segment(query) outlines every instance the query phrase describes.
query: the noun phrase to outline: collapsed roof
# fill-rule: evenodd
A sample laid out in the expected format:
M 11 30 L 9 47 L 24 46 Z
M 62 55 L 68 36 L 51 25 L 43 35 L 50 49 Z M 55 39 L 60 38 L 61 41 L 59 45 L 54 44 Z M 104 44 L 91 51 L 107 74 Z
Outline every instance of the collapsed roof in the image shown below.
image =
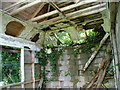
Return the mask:
M 34 23 L 27 26 L 30 28 L 28 28 L 22 23 L 18 21 L 13 21 L 13 20 L 7 24 L 5 32 L 8 36 L 9 35 L 16 37 L 20 37 L 24 39 L 30 40 L 39 44 L 40 43 L 44 41 L 45 38 L 47 40 L 50 36 L 51 32 L 55 33 L 60 31 L 63 30 L 67 32 L 72 38 L 72 40 L 76 40 L 80 39 L 77 34 L 77 32 L 80 32 L 84 30 L 95 29 L 97 30 L 98 29 L 103 25 L 106 23 L 105 16 L 103 12 L 105 12 L 107 8 L 106 2 L 102 2 L 95 0 L 77 0 L 73 2 L 73 1 L 62 0 L 58 1 L 53 1 L 41 2 L 41 0 L 29 0 L 29 2 L 26 2 L 26 0 L 23 0 L 16 3 L 14 2 L 2 2 L 2 11 L 3 11 L 9 15 L 10 15 L 15 18 L 16 18 L 21 21 L 27 23 Z M 33 27 L 30 26 L 33 25 Z

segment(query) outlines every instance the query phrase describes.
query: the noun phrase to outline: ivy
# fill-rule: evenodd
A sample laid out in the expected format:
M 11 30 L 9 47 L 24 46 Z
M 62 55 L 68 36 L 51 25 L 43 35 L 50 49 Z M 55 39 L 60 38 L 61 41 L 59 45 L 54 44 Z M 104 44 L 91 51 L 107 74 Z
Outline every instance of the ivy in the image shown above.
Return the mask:
M 46 79 L 46 73 L 45 72 L 47 71 L 45 70 L 45 66 L 47 66 L 48 62 L 50 62 L 50 65 L 51 65 L 51 72 L 53 73 L 53 75 L 57 75 L 57 69 L 56 68 L 57 67 L 57 61 L 59 59 L 59 56 L 62 54 L 63 51 L 62 50 L 63 50 L 62 48 L 47 48 L 47 47 L 44 47 L 43 49 L 42 48 L 40 52 L 37 52 L 37 54 L 36 54 L 37 56 L 36 57 L 39 57 L 39 62 L 43 68 L 43 69 L 40 76 L 44 76 L 44 80 L 47 81 L 47 79 Z M 49 50 L 50 50 L 50 51 Z M 48 51 L 49 51 L 49 52 Z
M 5 84 L 9 84 L 13 83 L 20 82 L 20 54 L 12 53 L 3 51 L 2 54 L 2 82 L 3 80 Z
M 77 56 L 80 52 L 79 53 L 80 48 L 76 47 L 74 50 L 74 56 L 77 57 Z

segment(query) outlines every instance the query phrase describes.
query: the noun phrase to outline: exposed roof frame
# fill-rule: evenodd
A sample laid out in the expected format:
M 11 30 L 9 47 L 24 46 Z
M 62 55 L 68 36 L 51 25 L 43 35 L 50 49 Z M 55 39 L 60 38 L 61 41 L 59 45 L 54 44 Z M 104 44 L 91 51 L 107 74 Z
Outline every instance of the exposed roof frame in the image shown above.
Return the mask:
M 78 11 L 67 14 L 66 15 L 70 20 L 73 19 L 80 17 L 89 15 L 101 12 L 107 8 L 103 7 L 103 6 L 107 5 L 104 3 L 99 5 L 98 5 L 86 8 Z M 54 25 L 54 24 L 66 21 L 67 20 L 61 19 L 61 17 L 57 17 L 55 18 L 41 22 L 42 23 L 38 23 L 42 26 L 39 28 L 43 28 L 44 26 L 45 24 L 45 26 Z M 90 11 L 91 9 L 95 9 L 95 10 Z M 98 9 L 96 9 L 96 8 L 97 8 Z
M 68 10 L 78 7 L 82 5 L 87 4 L 92 2 L 96 2 L 98 0 L 86 0 L 82 1 L 76 4 L 73 4 L 59 9 L 62 11 L 62 12 Z M 60 12 L 58 10 L 54 10 L 54 11 L 49 12 L 45 14 L 38 16 L 30 20 L 31 21 L 35 21 L 48 17 L 52 15 L 58 14 Z

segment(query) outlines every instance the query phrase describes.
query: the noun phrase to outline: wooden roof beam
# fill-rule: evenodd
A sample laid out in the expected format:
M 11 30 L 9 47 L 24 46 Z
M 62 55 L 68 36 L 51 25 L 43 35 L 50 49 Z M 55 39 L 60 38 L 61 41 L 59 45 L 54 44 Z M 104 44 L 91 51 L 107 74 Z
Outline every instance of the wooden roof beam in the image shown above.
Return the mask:
M 85 26 L 84 27 L 84 29 L 87 30 L 93 29 L 96 25 L 100 25 L 104 22 L 103 21 L 102 19 L 98 19 L 100 20 L 93 23 L 90 24 L 92 25 L 80 25 L 83 23 L 78 23 L 77 25 Z M 62 25 L 61 27 L 57 26 L 55 27 L 51 27 L 51 29 L 52 31 L 63 30 L 68 27 L 71 27 L 71 25 L 67 26 Z M 48 31 L 50 31 L 49 29 Z
M 7 11 L 8 11 L 12 9 L 17 6 L 19 6 L 26 3 L 27 2 L 32 0 L 26 0 L 28 1 L 24 0 L 22 0 L 18 2 L 13 4 L 12 5 L 7 7 L 4 9 L 2 10 Z
M 78 7 L 82 5 L 87 4 L 92 2 L 96 2 L 98 0 L 86 0 L 82 1 L 80 3 L 74 4 L 73 4 L 59 9 L 63 12 L 64 11 L 65 11 Z M 31 21 L 35 21 L 48 17 L 59 13 L 59 11 L 57 10 L 53 10 L 55 11 L 52 11 L 48 13 L 38 16 L 30 20 Z
M 31 19 L 35 17 L 42 9 L 45 5 L 47 3 L 44 3 L 40 5 L 31 17 Z
M 21 7 L 14 11 L 10 13 L 10 15 L 14 15 L 20 13 L 20 12 L 25 10 L 38 4 L 43 3 L 42 1 L 44 0 L 37 0 L 33 2 L 32 2 Z
M 69 18 L 70 20 L 75 19 L 75 18 L 82 17 L 82 16 L 92 15 L 93 14 L 101 12 L 106 9 L 105 7 L 101 7 L 101 6 L 104 6 L 105 4 L 102 4 L 102 5 L 96 5 L 96 6 L 94 6 L 71 13 L 65 15 Z M 67 20 L 61 19 L 61 17 L 57 17 L 49 20 L 47 20 L 40 23 L 39 23 L 42 26 L 40 28 L 46 27 L 50 25 L 53 25 L 57 23 L 64 22 Z M 90 11 L 92 8 L 94 9 L 94 8 L 97 8 L 97 9 Z M 101 7 L 101 8 L 100 7 Z
M 74 25 L 75 23 L 74 24 L 71 20 L 70 22 L 70 18 L 69 20 L 66 16 L 55 3 L 51 1 L 50 3 L 49 1 L 50 5 L 51 5 L 57 10 L 58 10 L 59 13 L 63 16 L 65 20 L 69 21 L 70 24 Z

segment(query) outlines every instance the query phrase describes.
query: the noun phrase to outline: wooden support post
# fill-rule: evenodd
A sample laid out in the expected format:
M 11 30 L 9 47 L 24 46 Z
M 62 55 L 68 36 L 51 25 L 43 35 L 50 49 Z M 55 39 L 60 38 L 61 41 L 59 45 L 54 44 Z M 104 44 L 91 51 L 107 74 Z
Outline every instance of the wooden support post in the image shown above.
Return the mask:
M 24 82 L 25 77 L 24 74 L 25 76 L 24 72 L 25 74 L 24 69 L 24 48 L 25 47 L 21 48 L 21 58 L 20 63 L 21 67 L 20 65 L 21 71 L 21 82 Z M 21 84 L 21 88 L 24 88 L 24 84 Z
M 113 58 L 114 61 L 113 62 L 115 66 L 114 65 L 115 75 L 114 73 L 115 77 L 115 83 L 116 83 L 115 87 L 119 89 L 118 90 L 120 89 L 120 73 L 118 63 L 119 65 L 119 61 L 120 57 L 119 59 L 118 47 L 116 39 L 116 34 L 115 36 L 116 30 L 116 24 L 117 20 L 116 22 L 117 18 L 116 19 L 117 15 L 117 8 L 119 11 L 119 7 L 118 9 L 117 5 L 119 3 L 115 2 L 114 1 L 115 0 L 110 0 L 113 1 L 108 4 L 110 4 L 110 20 L 111 26 L 110 31 L 111 35 L 111 39 L 113 47 L 114 59 Z
M 34 51 L 28 50 L 29 49 L 26 50 L 25 48 L 25 81 L 33 81 L 31 83 L 27 84 L 25 84 L 25 88 L 35 88 L 35 74 L 34 76 L 35 69 L 34 71 L 35 67 L 34 63 L 35 59 L 35 55 Z
M 114 30 L 110 30 L 113 31 L 111 33 L 111 37 L 113 46 L 114 58 L 113 60 L 115 61 L 113 61 L 114 65 L 115 74 L 116 84 L 117 89 L 119 87 L 120 88 L 118 83 L 120 83 L 120 76 L 119 78 L 120 74 L 118 63 L 119 65 L 119 59 L 118 54 L 116 41 L 115 36 Z
M 33 84 L 33 88 L 35 88 L 35 74 L 34 76 L 35 72 L 35 62 L 34 64 L 35 60 L 35 52 L 33 51 L 31 52 L 32 58 L 32 76 Z

